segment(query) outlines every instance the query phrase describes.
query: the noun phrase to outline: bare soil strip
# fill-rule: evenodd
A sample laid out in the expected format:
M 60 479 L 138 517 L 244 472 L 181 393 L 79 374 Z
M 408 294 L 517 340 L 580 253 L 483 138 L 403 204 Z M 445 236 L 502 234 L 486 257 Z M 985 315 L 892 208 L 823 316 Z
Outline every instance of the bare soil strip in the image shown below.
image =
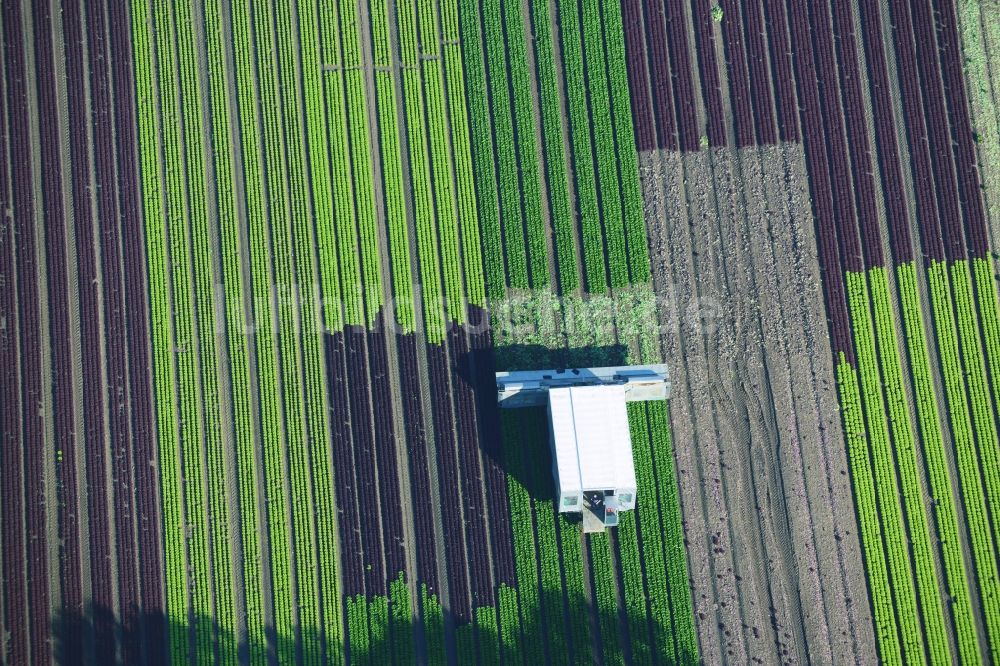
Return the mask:
M 791 661 L 872 662 L 875 654 L 864 579 L 855 564 L 861 559 L 835 392 L 830 344 L 825 321 L 813 227 L 801 148 L 781 145 L 740 150 L 720 149 L 687 155 L 649 153 L 640 156 L 656 289 L 660 302 L 662 345 L 673 374 L 672 422 L 696 613 L 703 659 L 712 663 L 774 663 Z M 691 188 L 688 198 L 681 193 L 681 173 Z

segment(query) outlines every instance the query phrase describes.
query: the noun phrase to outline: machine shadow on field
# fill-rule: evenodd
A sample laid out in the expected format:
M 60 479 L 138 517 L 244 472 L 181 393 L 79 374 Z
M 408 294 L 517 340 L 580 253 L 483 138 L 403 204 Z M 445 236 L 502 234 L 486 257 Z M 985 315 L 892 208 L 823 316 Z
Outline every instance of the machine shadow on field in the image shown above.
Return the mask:
M 626 364 L 629 350 L 625 345 L 597 345 L 572 348 L 552 348 L 535 344 L 526 344 L 471 351 L 458 359 L 458 371 L 460 376 L 475 387 L 477 420 L 481 427 L 480 446 L 484 457 L 492 461 L 526 488 L 533 499 L 543 501 L 553 499 L 555 492 L 552 476 L 546 412 L 544 407 L 509 409 L 499 409 L 496 397 L 495 371 L 522 370 L 540 370 L 613 366 Z M 530 461 L 526 466 L 519 461 Z
M 169 623 L 161 613 L 137 616 L 128 628 L 106 609 L 96 608 L 84 618 L 76 613 L 66 613 L 53 620 L 54 662 L 58 664 L 90 664 L 117 663 L 162 666 L 173 662 L 168 636 L 186 635 L 188 656 L 192 663 L 216 663 L 228 651 L 235 649 L 238 664 L 250 664 L 251 650 L 247 640 L 224 631 L 210 618 L 198 615 L 185 627 Z M 598 628 L 619 624 L 618 612 L 595 611 L 583 595 L 572 595 L 566 598 L 555 590 L 542 590 L 542 602 L 548 606 L 562 602 L 572 615 L 553 616 L 540 607 L 524 608 L 518 636 L 502 637 L 495 628 L 479 626 L 466 625 L 458 628 L 456 643 L 474 649 L 477 663 L 513 663 L 521 653 L 531 663 L 545 663 L 548 650 L 558 649 L 563 656 L 570 652 L 574 659 L 571 663 L 588 663 L 604 651 Z M 392 621 L 380 639 L 373 641 L 371 637 L 365 654 L 350 654 L 350 647 L 339 642 L 333 649 L 323 644 L 323 663 L 340 663 L 339 654 L 349 663 L 405 664 L 412 663 L 446 663 L 456 658 L 458 645 L 427 640 L 423 623 L 415 615 L 403 625 Z M 675 660 L 663 659 L 673 635 L 672 626 L 649 619 L 649 623 L 636 632 L 637 624 L 627 624 L 636 635 L 616 636 L 630 662 L 650 662 L 657 654 L 659 663 L 685 665 L 698 663 L 692 655 L 682 655 Z M 278 637 L 272 627 L 267 627 L 268 646 L 254 646 L 253 652 L 267 654 L 267 663 L 277 663 L 277 654 L 295 652 L 297 664 L 305 662 L 301 647 L 293 645 L 294 637 Z M 210 655 L 197 652 L 196 631 L 207 632 L 206 639 L 212 643 Z M 593 611 L 590 628 L 581 634 L 568 625 L 568 621 L 576 622 Z M 319 645 L 324 641 L 316 631 L 303 629 L 305 644 Z M 575 645 L 571 635 L 593 636 L 594 644 Z M 427 650 L 431 644 L 437 644 L 437 654 L 428 654 Z M 559 627 L 548 626 L 554 617 L 560 617 Z

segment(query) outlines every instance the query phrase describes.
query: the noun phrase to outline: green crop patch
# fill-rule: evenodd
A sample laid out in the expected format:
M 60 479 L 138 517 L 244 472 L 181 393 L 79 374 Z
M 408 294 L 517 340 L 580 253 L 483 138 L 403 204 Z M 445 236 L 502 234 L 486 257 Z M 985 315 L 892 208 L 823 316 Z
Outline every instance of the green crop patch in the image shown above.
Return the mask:
M 657 312 L 652 291 L 629 97 L 615 92 L 628 85 L 620 9 L 592 0 L 537 2 L 449 0 L 324 0 L 271 4 L 250 0 L 170 5 L 131 1 L 150 299 L 171 660 L 318 662 L 575 661 L 697 661 L 696 641 L 666 405 L 643 406 L 630 414 L 644 492 L 617 537 L 586 537 L 538 490 L 549 485 L 541 415 L 514 422 L 493 415 L 490 368 L 543 363 L 596 365 L 657 360 Z

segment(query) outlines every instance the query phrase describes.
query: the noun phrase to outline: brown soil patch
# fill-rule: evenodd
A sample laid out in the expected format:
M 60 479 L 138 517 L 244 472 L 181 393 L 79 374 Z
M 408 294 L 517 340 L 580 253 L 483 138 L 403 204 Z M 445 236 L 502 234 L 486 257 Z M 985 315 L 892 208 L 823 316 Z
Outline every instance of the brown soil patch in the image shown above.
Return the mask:
M 833 360 L 823 304 L 813 223 L 801 147 L 786 145 L 738 150 L 723 148 L 689 154 L 651 153 L 641 156 L 655 290 L 660 301 L 663 352 L 673 374 L 672 422 L 695 609 L 703 658 L 708 663 L 874 662 L 875 649 L 861 559 L 834 378 Z

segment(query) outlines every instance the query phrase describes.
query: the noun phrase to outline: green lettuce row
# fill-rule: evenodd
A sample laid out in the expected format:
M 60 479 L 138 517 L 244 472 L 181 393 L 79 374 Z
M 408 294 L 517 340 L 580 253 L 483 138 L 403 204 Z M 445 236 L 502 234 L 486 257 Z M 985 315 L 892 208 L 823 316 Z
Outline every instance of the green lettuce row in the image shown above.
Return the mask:
M 923 661 L 924 645 L 912 572 L 912 566 L 903 525 L 902 510 L 894 467 L 894 457 L 890 444 L 889 421 L 881 393 L 882 378 L 879 371 L 875 337 L 868 309 L 868 294 L 864 281 L 848 279 L 847 286 L 850 310 L 854 315 L 852 319 L 853 336 L 856 346 L 861 378 L 860 386 L 874 471 L 874 480 L 888 560 L 888 565 L 897 607 L 904 650 L 907 660 Z
M 306 70 L 302 73 L 306 83 L 307 123 L 309 127 L 309 141 L 311 177 L 314 193 L 315 228 L 319 266 L 320 287 L 323 298 L 323 319 L 325 327 L 332 331 L 340 331 L 348 314 L 357 317 L 356 290 L 348 293 L 349 301 L 341 291 L 337 232 L 353 214 L 353 202 L 350 178 L 350 163 L 344 159 L 347 154 L 347 125 L 344 108 L 344 83 L 341 54 L 338 46 L 339 30 L 335 1 L 330 0 L 314 0 L 308 7 L 315 17 L 317 37 L 307 40 L 303 37 L 303 56 L 320 68 L 319 72 Z M 332 71 L 322 72 L 322 64 L 332 67 Z
M 520 628 L 520 616 L 517 589 L 503 584 L 498 589 L 499 611 L 500 616 L 499 623 L 500 642 L 499 647 L 499 663 L 503 664 L 512 663 L 517 660 L 522 653 L 522 640 Z
M 520 0 L 500 0 L 503 10 L 503 20 L 506 30 L 510 77 L 513 93 L 514 124 L 517 138 L 518 162 L 521 178 L 524 219 L 527 232 L 528 264 L 531 288 L 535 289 L 546 288 L 550 283 L 546 235 L 548 231 L 543 217 L 539 157 L 536 141 L 534 107 L 525 33 Z M 495 0 L 486 4 L 497 5 Z
M 181 428 L 181 461 L 186 528 L 190 536 L 188 543 L 192 608 L 195 614 L 195 655 L 209 655 L 212 650 L 211 624 L 212 584 L 208 544 L 207 509 L 204 493 L 200 442 L 204 433 L 198 393 L 197 336 L 193 312 L 195 307 L 187 214 L 183 149 L 180 85 L 176 75 L 178 56 L 175 50 L 177 32 L 170 4 L 157 7 L 155 21 L 157 36 L 162 123 L 161 130 L 167 191 L 167 209 L 166 226 L 173 298 L 175 344 L 178 373 Z
M 260 98 L 267 101 L 260 104 L 263 132 L 262 143 L 265 165 L 268 224 L 262 235 L 265 243 L 269 232 L 270 267 L 273 289 L 268 296 L 277 296 L 278 362 L 278 390 L 270 394 L 261 392 L 261 401 L 275 401 L 285 427 L 285 442 L 278 438 L 265 444 L 264 451 L 268 512 L 268 533 L 271 545 L 272 585 L 276 631 L 279 636 L 294 636 L 296 623 L 296 598 L 293 566 L 296 556 L 312 546 L 310 533 L 290 529 L 289 521 L 301 510 L 303 500 L 297 491 L 302 485 L 300 465 L 291 452 L 302 445 L 303 412 L 298 371 L 299 348 L 294 325 L 296 317 L 292 300 L 285 291 L 293 285 L 289 256 L 291 247 L 289 238 L 290 196 L 286 174 L 287 170 L 283 139 L 285 128 L 281 112 L 283 99 L 277 70 L 281 67 L 280 51 L 274 37 L 281 30 L 276 24 L 271 3 L 258 1 L 253 4 L 254 33 L 257 56 L 257 76 Z M 310 600 L 306 595 L 312 590 L 303 590 L 300 610 L 309 621 L 314 617 L 315 594 Z M 294 659 L 295 650 L 294 641 L 279 642 L 279 661 Z M 320 651 L 318 641 L 304 637 L 303 654 L 309 660 Z
M 652 622 L 652 635 L 640 627 L 633 628 L 631 611 L 629 615 L 634 659 L 638 661 L 646 654 L 664 663 L 677 663 L 677 653 L 675 644 L 670 593 L 663 543 L 663 535 L 668 534 L 661 527 L 654 474 L 654 467 L 650 442 L 650 434 L 645 405 L 641 403 L 630 403 L 628 407 L 637 487 L 646 491 L 637 491 L 635 515 L 635 521 L 644 538 L 641 559 L 648 585 L 645 593 L 648 597 L 649 617 Z M 626 526 L 622 538 L 637 538 L 630 533 L 637 529 L 633 526 Z M 623 576 L 629 576 L 623 561 Z M 648 644 L 643 646 L 643 635 Z
M 673 620 L 673 634 L 678 663 L 698 663 L 698 646 L 687 566 L 686 551 L 683 533 L 679 489 L 674 467 L 673 446 L 670 433 L 667 402 L 647 403 L 646 408 L 655 473 L 657 494 L 660 504 L 660 531 L 663 541 L 663 548 L 670 591 L 670 604 Z
M 298 14 L 292 14 L 290 5 L 282 5 L 278 15 L 280 44 L 279 51 L 282 55 L 281 82 L 284 94 L 284 118 L 291 207 L 291 246 L 283 252 L 293 257 L 294 282 L 298 289 L 302 382 L 307 437 L 290 443 L 289 451 L 293 483 L 293 523 L 297 541 L 296 565 L 299 600 L 299 624 L 301 628 L 304 655 L 313 662 L 322 658 L 322 635 L 327 634 L 327 643 L 336 642 L 340 632 L 334 623 L 339 619 L 336 574 L 336 550 L 337 536 L 333 506 L 328 502 L 315 502 L 315 498 L 330 497 L 332 491 L 326 389 L 320 316 L 313 292 L 317 283 L 313 255 L 315 244 L 313 221 L 314 210 L 309 178 L 307 151 L 309 146 L 305 99 L 304 72 L 299 76 L 300 63 L 293 57 L 296 52 L 302 52 L 301 69 L 308 67 L 318 73 L 319 63 L 306 60 L 302 40 L 310 40 L 313 58 L 319 53 L 315 38 L 315 7 L 305 2 L 298 5 Z M 319 82 L 315 81 L 311 94 L 319 98 Z M 315 158 L 325 159 L 325 151 Z M 296 27 L 300 27 L 296 41 Z
M 230 160 L 232 141 L 228 113 L 230 100 L 219 2 L 213 1 L 205 4 L 205 24 L 208 47 L 208 62 L 212 118 L 212 132 L 215 162 L 215 182 L 219 220 L 219 238 L 222 251 L 231 387 L 246 387 L 252 381 L 248 359 L 250 352 L 245 332 L 248 325 L 243 310 L 244 291 L 240 266 L 242 253 L 236 211 L 238 206 L 233 187 L 234 172 Z M 259 542 L 256 483 L 257 464 L 255 455 L 254 426 L 249 394 L 246 390 L 232 390 L 233 418 L 237 460 L 241 534 L 246 616 L 252 662 L 264 659 L 262 648 L 266 645 L 263 604 L 263 575 Z M 212 520 L 229 524 L 220 517 Z
M 360 326 L 364 320 L 363 290 L 358 245 L 355 232 L 354 181 L 354 169 L 350 145 L 350 126 L 348 116 L 348 97 L 345 67 L 347 61 L 340 46 L 341 40 L 340 18 L 338 8 L 339 0 L 319 0 L 321 59 L 330 69 L 324 72 L 327 117 L 326 132 L 328 144 L 330 173 L 332 181 L 333 219 L 317 218 L 316 223 L 320 254 L 320 270 L 324 288 L 325 318 L 328 330 L 339 331 L 346 325 Z
M 500 657 L 499 653 L 500 647 L 497 614 L 496 608 L 492 606 L 475 608 L 475 622 L 478 663 L 483 664 L 498 665 Z
M 432 174 L 437 215 L 436 231 L 439 244 L 440 268 L 444 276 L 445 310 L 450 321 L 460 324 L 465 322 L 464 290 L 462 276 L 462 264 L 459 246 L 458 206 L 452 169 L 452 147 L 449 140 L 450 131 L 445 89 L 445 82 L 440 46 L 441 34 L 437 26 L 434 0 L 419 0 L 418 5 L 420 23 L 421 71 L 423 77 L 426 108 L 426 119 L 430 137 Z M 457 146 L 455 150 L 461 150 L 463 146 Z
M 422 585 L 421 591 L 424 631 L 426 642 L 428 663 L 436 666 L 443 665 L 447 662 L 444 629 L 443 609 L 436 595 L 429 594 L 426 585 Z
M 516 452 L 523 433 L 520 419 L 513 412 L 506 411 L 501 413 L 503 433 L 509 433 L 505 438 L 505 443 L 510 442 L 512 446 L 504 446 L 505 467 L 508 471 L 507 478 L 508 495 L 513 541 L 518 602 L 520 609 L 539 608 L 539 582 L 536 569 L 538 556 L 535 540 L 530 496 L 517 470 L 522 470 L 520 457 Z M 520 646 L 521 653 L 532 662 L 539 663 L 544 660 L 543 645 L 525 643 Z
M 133 0 L 131 14 L 137 96 L 139 149 L 141 170 L 147 258 L 149 273 L 153 369 L 157 422 L 164 550 L 166 611 L 169 627 L 169 648 L 172 662 L 181 663 L 189 657 L 187 642 L 188 618 L 188 589 L 183 496 L 181 482 L 177 410 L 178 386 L 175 382 L 177 368 L 172 325 L 173 320 L 165 232 L 166 219 L 162 198 L 160 164 L 162 146 L 159 141 L 161 130 L 157 112 L 155 59 L 148 6 L 144 0 Z
M 519 181 L 519 166 L 513 120 L 513 111 L 508 84 L 507 45 L 504 36 L 499 0 L 494 0 L 481 5 L 484 32 L 483 36 L 489 75 L 489 91 L 492 102 L 492 114 L 498 175 L 499 179 L 500 218 L 503 237 L 502 250 L 507 262 L 507 274 L 509 286 L 518 289 L 528 289 L 530 285 L 527 254 L 524 233 L 524 220 Z
M 369 629 L 369 620 L 368 605 L 363 594 L 355 597 L 347 597 L 346 604 L 347 636 L 349 643 L 349 654 L 352 663 L 365 664 L 371 663 L 371 656 L 370 652 L 371 640 Z
M 282 416 L 280 402 L 273 398 L 278 394 L 277 360 L 275 351 L 271 299 L 270 253 L 264 176 L 257 119 L 257 102 L 254 95 L 255 83 L 253 28 L 248 1 L 232 3 L 233 34 L 236 68 L 236 87 L 240 114 L 246 207 L 249 224 L 251 290 L 255 331 L 258 391 L 261 397 L 260 412 L 261 432 L 265 452 L 264 473 L 275 465 L 266 457 L 269 451 L 272 455 L 284 445 L 281 429 Z M 270 515 L 283 505 L 283 491 L 276 498 L 272 489 L 267 488 L 264 500 L 269 503 L 267 535 L 272 546 L 270 553 L 272 576 L 291 575 L 285 564 L 288 558 L 276 557 L 273 543 L 284 544 L 283 526 L 278 526 L 278 533 L 272 532 Z M 241 474 L 246 475 L 254 466 L 249 462 L 255 457 L 251 454 L 241 456 Z M 288 613 L 281 613 L 282 629 L 291 635 Z M 247 497 L 252 479 L 241 480 L 241 495 Z
M 624 33 L 621 4 L 617 2 L 602 2 L 602 6 L 606 36 L 612 36 L 605 41 L 614 115 L 614 122 L 621 179 L 621 192 L 624 209 L 624 231 L 627 243 L 630 278 L 632 284 L 651 281 L 648 245 L 644 216 L 644 204 L 640 181 L 630 95 L 625 94 L 629 89 L 625 50 Z
M 470 125 L 466 102 L 467 97 L 463 61 L 463 51 L 459 26 L 458 0 L 443 0 L 440 5 L 442 47 L 448 91 L 448 111 L 450 120 L 453 163 L 458 195 L 462 259 L 465 279 L 465 297 L 469 304 L 481 307 L 486 305 L 486 287 L 484 273 L 478 210 L 472 156 L 472 144 L 469 132 Z
M 266 216 L 268 205 L 261 150 L 261 142 L 268 134 L 273 135 L 275 130 L 265 128 L 265 137 L 261 136 L 257 120 L 257 102 L 255 98 L 254 33 L 271 32 L 264 7 L 256 7 L 253 12 L 259 24 L 256 28 L 251 22 L 251 10 L 246 2 L 232 4 L 233 26 L 237 72 L 248 215 L 250 224 L 250 255 L 255 324 L 256 350 L 264 452 L 265 499 L 268 504 L 267 536 L 271 547 L 269 552 L 271 565 L 275 628 L 279 637 L 294 635 L 293 604 L 286 580 L 290 581 L 290 547 L 287 536 L 285 495 L 282 482 L 283 470 L 282 451 L 284 444 L 282 429 L 283 418 L 274 330 L 275 314 L 272 310 L 272 275 L 270 261 L 271 249 L 269 235 L 270 223 Z M 295 651 L 290 641 L 279 641 L 279 651 L 285 659 Z M 268 85 L 262 81 L 262 91 Z
M 373 147 L 368 124 L 368 102 L 366 93 L 364 63 L 361 54 L 362 33 L 363 27 L 358 18 L 358 2 L 339 2 L 343 51 L 342 66 L 346 80 L 347 108 L 353 165 L 352 179 L 355 190 L 355 210 L 361 269 L 359 286 L 363 292 L 363 301 L 366 309 L 363 321 L 356 322 L 372 326 L 384 302 L 380 264 L 381 260 L 378 241 L 374 179 Z
M 892 603 L 892 592 L 888 575 L 888 567 L 882 544 L 874 480 L 872 474 L 859 384 L 856 370 L 846 361 L 846 357 L 841 353 L 837 368 L 841 408 L 847 442 L 849 463 L 851 468 L 856 508 L 858 512 L 864 554 L 870 589 L 872 593 L 876 635 L 879 643 L 879 654 L 886 664 L 902 664 L 902 654 L 897 625 Z
M 915 268 L 912 263 L 899 266 L 896 271 L 906 338 L 906 343 L 915 394 L 920 436 L 930 489 L 930 496 L 937 504 L 934 514 L 940 540 L 948 592 L 951 597 L 951 612 L 955 626 L 960 660 L 966 664 L 978 658 L 979 652 L 969 586 L 971 580 L 965 566 L 961 543 L 959 523 L 952 483 L 947 464 L 947 452 L 943 431 L 943 422 L 939 413 L 934 391 L 927 341 L 923 325 Z
M 333 470 L 325 410 L 327 402 L 322 345 L 323 312 L 318 309 L 317 295 L 333 299 L 339 294 L 338 275 L 333 274 L 333 285 L 325 285 L 314 259 L 314 248 L 322 246 L 317 221 L 328 227 L 332 217 L 332 202 L 329 160 L 325 139 L 326 119 L 320 53 L 318 7 L 315 0 L 306 0 L 298 4 L 298 22 L 304 121 L 305 145 L 299 149 L 308 152 L 308 166 L 299 162 L 299 168 L 311 187 L 312 214 L 294 216 L 294 227 L 297 282 L 302 293 L 303 346 L 307 381 L 306 401 L 310 436 L 309 443 L 314 495 L 320 498 L 333 497 Z M 338 663 L 343 659 L 341 609 L 336 563 L 338 538 L 334 504 L 320 501 L 315 507 L 315 515 L 318 549 L 319 585 L 322 613 L 318 627 L 325 638 L 327 662 Z M 302 201 L 310 197 L 301 190 L 304 184 L 299 178 L 296 199 Z M 329 294 L 323 290 L 328 286 L 335 291 Z
M 604 234 L 605 249 L 610 275 L 610 287 L 617 289 L 629 284 L 628 260 L 626 254 L 621 192 L 619 185 L 618 163 L 612 114 L 612 106 L 608 85 L 607 63 L 604 47 L 604 33 L 600 12 L 601 5 L 606 3 L 602 0 L 580 0 L 582 7 L 584 46 L 586 68 L 589 86 L 592 129 L 600 192 L 601 218 Z
M 983 474 L 992 515 L 994 533 L 1000 526 L 1000 467 L 1000 444 L 992 407 L 993 400 L 986 374 L 986 359 L 978 335 L 979 314 L 977 310 L 967 260 L 953 263 L 949 270 L 956 309 L 956 319 L 969 398 L 982 461 Z
M 561 578 L 559 539 L 557 535 L 557 518 L 553 500 L 533 498 L 532 503 L 540 569 L 539 596 L 541 604 L 540 613 L 544 620 L 549 636 L 549 653 L 551 661 L 556 662 L 569 654 L 570 646 L 567 642 L 568 633 L 563 610 L 565 589 Z M 550 468 L 536 460 L 529 459 L 529 450 L 538 450 L 546 444 L 538 441 L 540 434 L 545 431 L 543 410 L 533 410 L 525 421 L 529 429 L 523 431 L 519 443 L 512 443 L 521 458 L 519 465 L 523 473 L 528 474 L 534 488 L 545 487 L 546 476 Z M 562 556 L 566 558 L 567 548 L 572 553 L 572 548 L 580 542 L 571 534 L 563 542 Z
M 218 405 L 221 399 L 217 361 L 214 286 L 218 280 L 213 263 L 207 204 L 205 164 L 202 90 L 198 78 L 199 67 L 191 3 L 185 0 L 175 4 L 183 107 L 184 140 L 189 196 L 190 236 L 193 247 L 196 318 L 203 400 L 207 406 Z M 220 644 L 218 658 L 223 664 L 236 661 L 236 643 L 225 638 L 233 635 L 235 623 L 226 485 L 219 410 L 209 407 L 204 410 L 203 443 L 208 475 L 208 500 L 211 529 L 211 569 L 194 572 L 196 577 L 204 577 L 212 584 L 215 600 L 215 617 L 219 627 Z
M 494 300 L 503 298 L 506 292 L 506 278 L 500 222 L 499 195 L 493 153 L 492 128 L 482 41 L 480 37 L 479 16 L 476 0 L 461 0 L 459 15 L 461 30 L 462 52 L 466 76 L 466 99 L 471 126 L 471 145 L 474 168 L 484 277 L 485 296 Z
M 581 527 L 559 518 L 558 523 L 563 569 L 565 577 L 565 593 L 569 606 L 569 633 L 573 660 L 577 663 L 589 663 L 593 661 L 589 627 L 588 623 L 573 620 L 588 616 L 590 611 L 586 599 L 586 584 L 583 574 L 583 556 Z
M 401 572 L 397 578 L 389 583 L 389 613 L 390 631 L 392 638 L 392 657 L 395 663 L 412 663 L 414 659 L 414 640 L 413 623 L 414 617 L 411 609 L 409 589 L 406 583 L 405 574 Z
M 426 134 L 429 123 L 424 110 L 423 80 L 418 49 L 417 18 L 414 3 L 396 6 L 397 28 L 400 42 L 403 85 L 407 122 L 411 177 L 414 200 L 419 273 L 424 305 L 424 319 L 427 341 L 438 345 L 444 340 L 446 329 L 444 314 L 444 294 L 437 245 L 437 217 L 435 212 L 430 151 Z
M 598 200 L 591 131 L 591 110 L 588 102 L 580 21 L 578 0 L 558 0 L 558 16 L 562 40 L 562 52 L 565 86 L 568 98 L 572 149 L 577 199 L 581 223 L 584 261 L 585 289 L 592 293 L 603 293 L 607 291 L 608 277 L 605 266 L 605 252 L 601 226 L 601 211 Z M 597 137 L 600 141 L 608 137 Z
M 867 276 L 874 316 L 875 332 L 896 459 L 904 502 L 908 535 L 912 548 L 917 586 L 930 659 L 934 663 L 947 663 L 952 661 L 944 615 L 944 606 L 940 593 L 929 524 L 925 507 L 918 466 L 918 454 L 903 385 L 903 376 L 893 321 L 891 297 L 886 269 L 878 267 L 870 270 Z M 857 282 L 860 290 L 865 290 L 865 273 L 847 273 L 848 283 Z M 851 315 L 858 318 L 871 318 L 868 311 L 854 311 Z
M 535 41 L 535 59 L 540 100 L 543 141 L 550 210 L 554 232 L 554 243 L 558 269 L 559 291 L 564 294 L 576 292 L 580 286 L 580 272 L 577 262 L 575 216 L 569 190 L 570 175 L 563 139 L 564 125 L 552 31 L 549 2 L 532 1 L 532 24 Z
M 392 292 L 395 305 L 395 318 L 403 333 L 413 333 L 416 329 L 416 317 L 413 299 L 413 276 L 410 260 L 410 244 L 404 197 L 404 182 L 400 125 L 402 121 L 397 112 L 398 99 L 391 69 L 394 61 L 390 50 L 388 5 L 386 0 L 373 0 L 370 10 L 376 68 L 375 77 L 382 155 L 382 177 L 386 214 L 386 221 L 392 277 Z
M 624 664 L 624 658 L 621 646 L 623 642 L 618 630 L 618 604 L 615 588 L 615 573 L 611 553 L 610 538 L 605 532 L 589 534 L 587 540 L 590 548 L 594 597 L 600 620 L 599 624 L 604 664 Z
M 997 566 L 994 556 L 995 533 L 987 521 L 980 519 L 987 515 L 988 495 L 978 467 L 980 460 L 973 434 L 972 421 L 965 391 L 959 342 L 948 283 L 948 269 L 944 262 L 934 262 L 927 268 L 927 276 L 930 286 L 930 295 L 938 349 L 942 370 L 953 442 L 973 551 L 976 560 L 981 589 L 984 583 L 988 583 L 988 589 L 996 590 L 997 580 L 995 573 L 991 578 L 986 572 L 996 572 Z M 990 613 L 985 613 L 987 621 L 991 621 Z M 984 593 L 982 597 L 985 602 L 989 597 Z

